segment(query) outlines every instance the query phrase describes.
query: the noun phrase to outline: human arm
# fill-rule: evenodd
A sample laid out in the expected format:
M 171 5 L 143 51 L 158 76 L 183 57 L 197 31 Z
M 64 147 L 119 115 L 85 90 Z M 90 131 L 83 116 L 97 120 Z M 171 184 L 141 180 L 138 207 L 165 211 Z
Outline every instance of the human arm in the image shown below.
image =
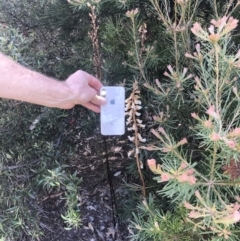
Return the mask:
M 13 99 L 50 107 L 53 107 L 67 109 L 71 108 L 76 105 L 81 105 L 96 112 L 100 112 L 100 105 L 105 103 L 105 99 L 102 97 L 97 95 L 102 85 L 100 81 L 91 75 L 83 71 L 78 71 L 73 74 L 65 81 L 59 81 L 28 69 L 20 65 L 1 53 L 0 54 L 0 97 L 9 99 Z

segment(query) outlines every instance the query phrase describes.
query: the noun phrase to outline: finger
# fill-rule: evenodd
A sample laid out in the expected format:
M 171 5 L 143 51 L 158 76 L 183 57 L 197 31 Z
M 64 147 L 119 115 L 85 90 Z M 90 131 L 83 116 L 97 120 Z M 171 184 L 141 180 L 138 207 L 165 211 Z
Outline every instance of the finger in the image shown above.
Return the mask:
M 98 106 L 106 104 L 106 99 L 105 98 L 98 95 L 96 95 L 91 99 L 91 103 L 93 103 L 93 104 Z
M 89 74 L 88 79 L 88 83 L 90 86 L 98 91 L 100 91 L 100 90 L 103 85 L 98 79 L 93 76 Z
M 93 104 L 89 102 L 87 103 L 82 104 L 82 106 L 83 106 L 97 113 L 100 113 L 100 107 Z
M 97 90 L 89 86 L 88 86 L 86 91 L 85 91 L 83 95 L 84 97 L 82 101 L 83 102 L 88 103 L 86 102 L 90 102 L 93 98 L 94 99 L 97 94 Z

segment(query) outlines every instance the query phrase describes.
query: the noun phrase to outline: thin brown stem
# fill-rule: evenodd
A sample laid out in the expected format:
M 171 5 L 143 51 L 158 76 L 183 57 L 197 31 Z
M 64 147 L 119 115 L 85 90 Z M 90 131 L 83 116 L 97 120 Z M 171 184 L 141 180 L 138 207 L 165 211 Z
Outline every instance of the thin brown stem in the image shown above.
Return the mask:
M 215 0 L 214 0 L 214 4 L 213 2 L 214 6 L 214 8 L 215 14 L 218 19 L 219 15 L 218 17 L 217 5 L 217 1 Z
M 97 24 L 97 17 L 95 11 L 95 7 L 90 5 L 91 12 L 92 13 L 88 15 L 90 16 L 92 21 L 91 22 L 92 30 L 89 34 L 90 37 L 92 42 L 93 52 L 93 65 L 96 75 L 97 78 L 101 80 L 102 80 L 103 75 L 102 74 L 102 58 L 101 58 L 99 42 L 98 35 L 99 26 Z
M 145 198 L 146 196 L 146 190 L 144 178 L 141 170 L 141 164 L 139 158 L 139 147 L 138 130 L 136 118 L 136 116 L 137 115 L 133 114 L 133 120 L 135 127 L 135 156 L 138 170 L 142 184 L 142 193 Z

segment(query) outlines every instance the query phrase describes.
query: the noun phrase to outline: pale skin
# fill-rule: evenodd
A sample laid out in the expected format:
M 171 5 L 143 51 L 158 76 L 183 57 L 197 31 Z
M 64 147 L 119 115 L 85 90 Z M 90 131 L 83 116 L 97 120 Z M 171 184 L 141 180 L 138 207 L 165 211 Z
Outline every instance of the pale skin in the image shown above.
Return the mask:
M 100 112 L 100 106 L 106 103 L 106 99 L 98 95 L 102 84 L 98 79 L 84 71 L 79 70 L 71 75 L 64 81 L 59 81 L 26 68 L 20 65 L 1 53 L 0 54 L 0 97 L 3 98 L 12 99 L 55 108 L 69 109 L 77 105 L 81 105 L 98 113 Z

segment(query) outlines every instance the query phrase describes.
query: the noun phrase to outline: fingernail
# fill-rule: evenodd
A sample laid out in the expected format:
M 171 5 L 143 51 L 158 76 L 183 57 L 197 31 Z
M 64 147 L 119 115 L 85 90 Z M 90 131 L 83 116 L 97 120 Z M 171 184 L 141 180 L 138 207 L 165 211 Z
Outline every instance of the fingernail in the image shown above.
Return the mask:
M 101 98 L 101 105 L 102 105 L 106 104 L 107 100 L 105 98 Z

